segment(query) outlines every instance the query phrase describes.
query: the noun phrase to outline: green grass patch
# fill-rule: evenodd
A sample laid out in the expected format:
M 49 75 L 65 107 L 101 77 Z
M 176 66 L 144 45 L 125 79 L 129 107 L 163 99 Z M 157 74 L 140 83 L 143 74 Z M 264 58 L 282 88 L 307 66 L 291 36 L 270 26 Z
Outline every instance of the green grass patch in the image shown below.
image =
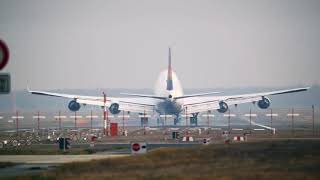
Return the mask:
M 42 147 L 36 148 L 24 148 L 26 147 L 21 148 L 19 147 L 15 148 L 9 147 L 11 148 L 6 148 L 0 149 L 0 155 L 55 155 L 64 154 L 75 155 L 88 154 L 92 154 L 96 152 L 90 149 L 74 148 L 64 151 L 58 149 L 52 148 L 40 148 Z
M 4 168 L 13 166 L 18 165 L 18 163 L 6 162 L 0 162 L 0 168 Z

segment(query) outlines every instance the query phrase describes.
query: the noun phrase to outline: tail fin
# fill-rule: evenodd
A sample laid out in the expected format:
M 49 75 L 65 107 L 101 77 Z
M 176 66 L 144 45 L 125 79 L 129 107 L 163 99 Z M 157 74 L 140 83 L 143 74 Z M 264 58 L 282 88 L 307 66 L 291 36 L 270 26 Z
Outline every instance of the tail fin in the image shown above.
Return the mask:
M 168 68 L 167 83 L 167 90 L 173 90 L 173 87 L 172 74 L 171 58 L 171 48 L 169 48 L 168 64 Z

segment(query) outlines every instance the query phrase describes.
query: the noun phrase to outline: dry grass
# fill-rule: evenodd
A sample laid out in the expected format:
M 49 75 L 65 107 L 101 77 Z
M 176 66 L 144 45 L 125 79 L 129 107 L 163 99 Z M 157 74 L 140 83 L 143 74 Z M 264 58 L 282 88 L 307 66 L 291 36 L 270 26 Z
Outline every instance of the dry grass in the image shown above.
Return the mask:
M 281 142 L 264 142 L 223 145 L 212 145 L 199 148 L 164 148 L 153 151 L 145 155 L 128 157 L 115 159 L 97 160 L 81 163 L 72 163 L 66 164 L 51 172 L 47 172 L 36 175 L 24 177 L 15 177 L 18 179 L 75 179 L 79 180 L 90 179 L 168 179 L 226 179 L 224 180 L 238 179 L 242 180 L 253 179 L 320 179 L 320 142 L 316 141 L 285 141 Z

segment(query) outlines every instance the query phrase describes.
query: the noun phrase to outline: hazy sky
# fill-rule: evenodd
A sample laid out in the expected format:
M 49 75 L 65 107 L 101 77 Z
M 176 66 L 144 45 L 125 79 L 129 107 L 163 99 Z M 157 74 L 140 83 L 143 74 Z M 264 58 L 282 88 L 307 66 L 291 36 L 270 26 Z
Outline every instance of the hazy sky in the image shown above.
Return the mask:
M 173 68 L 177 73 L 185 88 L 198 88 L 265 86 L 275 87 L 320 84 L 320 1 L 300 0 L 233 1 L 193 0 L 161 0 L 157 1 L 149 0 L 120 0 L 82 1 L 76 0 L 60 1 L 30 0 L 26 1 L 16 0 L 0 0 L 0 38 L 5 40 L 11 49 L 11 61 L 4 70 L 11 73 L 13 82 L 13 89 L 20 89 L 25 88 L 28 80 L 31 88 L 42 89 L 83 88 L 153 88 L 158 75 L 161 71 L 167 67 L 168 46 L 172 46 L 172 56 Z

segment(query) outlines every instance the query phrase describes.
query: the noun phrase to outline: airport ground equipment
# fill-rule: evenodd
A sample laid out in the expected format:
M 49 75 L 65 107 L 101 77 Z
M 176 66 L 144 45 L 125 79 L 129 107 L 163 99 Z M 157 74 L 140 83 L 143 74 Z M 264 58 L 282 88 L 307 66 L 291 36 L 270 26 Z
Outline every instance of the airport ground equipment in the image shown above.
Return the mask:
M 118 134 L 118 123 L 110 123 L 110 135 L 113 136 L 117 136 Z

